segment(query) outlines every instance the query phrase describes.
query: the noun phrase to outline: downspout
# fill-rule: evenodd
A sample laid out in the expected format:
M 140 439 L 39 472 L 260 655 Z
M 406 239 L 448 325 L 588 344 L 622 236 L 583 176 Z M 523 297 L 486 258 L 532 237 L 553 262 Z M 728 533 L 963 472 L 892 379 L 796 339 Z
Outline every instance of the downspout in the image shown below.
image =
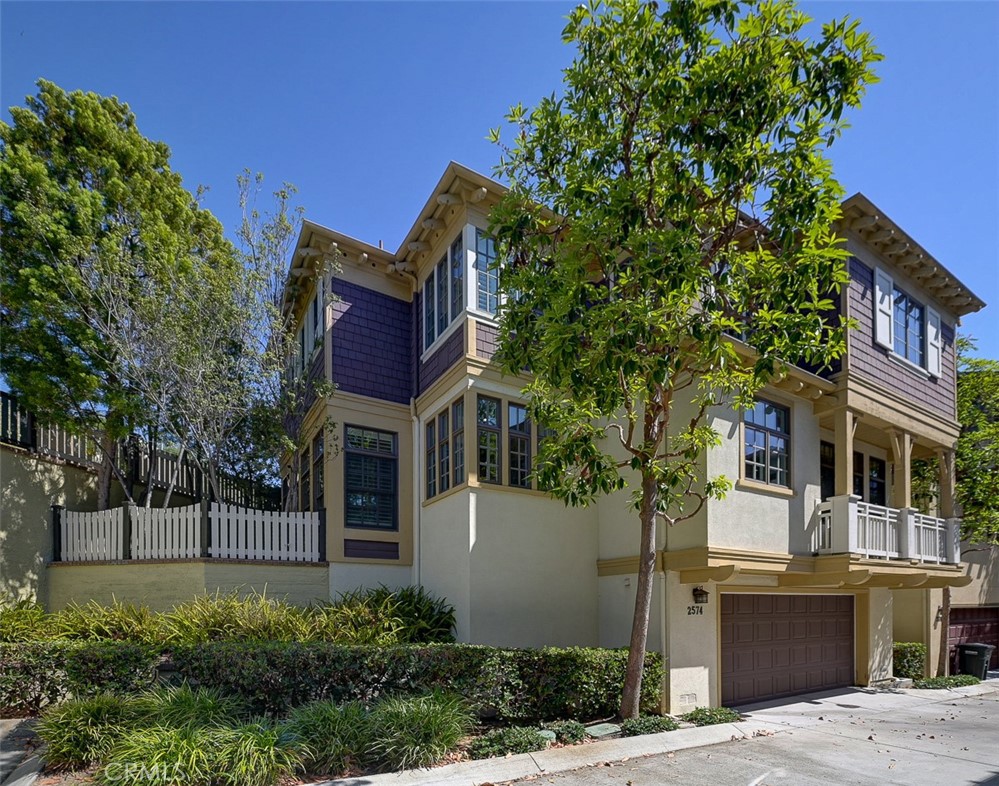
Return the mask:
M 422 531 L 421 526 L 422 507 L 420 503 L 421 476 L 419 458 L 421 454 L 418 441 L 420 436 L 419 419 L 416 412 L 415 398 L 411 398 L 410 408 L 411 412 L 413 453 L 412 470 L 413 491 L 412 495 L 413 507 L 413 584 L 417 587 L 421 587 L 421 559 L 422 555 L 421 544 Z
M 660 712 L 664 714 L 668 713 L 670 709 L 670 677 L 668 657 L 669 651 L 669 616 L 667 604 L 665 554 L 668 550 L 669 525 L 663 522 L 661 528 L 663 532 L 663 544 L 662 549 L 663 557 L 660 570 L 656 571 L 655 575 L 659 582 L 659 597 L 661 613 L 660 636 L 660 648 L 663 665 L 663 676 L 660 688 Z

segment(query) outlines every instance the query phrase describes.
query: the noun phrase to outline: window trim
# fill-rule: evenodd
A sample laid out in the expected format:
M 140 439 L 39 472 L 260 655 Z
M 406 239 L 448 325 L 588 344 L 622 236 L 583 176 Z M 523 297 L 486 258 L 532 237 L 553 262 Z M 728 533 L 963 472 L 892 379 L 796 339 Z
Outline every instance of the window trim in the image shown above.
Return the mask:
M 506 400 L 507 416 L 507 485 L 512 488 L 523 489 L 533 489 L 533 456 L 532 450 L 533 430 L 527 406 L 512 400 Z M 515 483 L 513 479 L 514 471 L 520 472 L 519 467 L 515 468 L 513 460 L 513 440 L 522 440 L 526 445 L 525 457 L 527 466 L 522 483 Z M 517 408 L 524 411 L 524 429 L 514 429 L 512 423 L 511 410 Z
M 786 433 L 747 422 L 746 417 L 748 410 L 743 410 L 740 420 L 740 485 L 757 489 L 788 494 L 794 494 L 792 435 L 793 431 L 793 406 L 768 398 L 756 397 L 754 401 L 785 411 L 788 431 Z M 765 464 L 765 480 L 760 480 L 750 476 L 747 471 L 747 432 L 749 428 L 764 432 L 766 439 L 764 448 Z M 770 439 L 771 435 L 786 439 L 787 449 L 786 484 L 770 482 Z
M 503 398 L 485 395 L 477 392 L 475 402 L 476 441 L 475 445 L 476 455 L 476 479 L 478 483 L 499 486 L 507 485 L 503 481 Z M 496 480 L 487 480 L 482 477 L 481 469 L 483 465 L 479 454 L 481 447 L 481 437 L 484 433 L 495 434 L 496 440 Z M 496 403 L 497 417 L 497 426 L 483 424 L 479 419 L 478 414 L 479 402 L 482 398 Z
M 907 289 L 897 286 L 893 274 L 876 265 L 873 270 L 873 341 L 885 350 L 890 360 L 896 362 L 921 375 L 933 378 L 941 378 L 944 349 L 943 334 L 943 321 L 939 312 L 926 299 L 922 300 L 910 294 Z M 895 292 L 905 296 L 908 300 L 922 308 L 922 364 L 915 363 L 895 350 Z
M 441 256 L 429 269 L 427 276 L 420 285 L 421 297 L 421 313 L 422 337 L 420 355 L 421 361 L 430 355 L 457 329 L 456 325 L 462 324 L 460 317 L 468 311 L 467 301 L 468 297 L 467 288 L 469 264 L 466 239 L 467 223 L 445 247 Z M 459 246 L 458 252 L 462 257 L 461 295 L 464 308 L 455 312 L 455 278 L 452 274 L 454 262 L 455 246 Z M 441 294 L 446 294 L 446 306 L 448 310 L 448 319 L 444 329 L 440 329 L 441 316 L 439 312 Z M 433 318 L 434 338 L 428 343 L 427 338 L 429 334 L 429 309 L 433 309 Z M 441 292 L 440 274 L 443 270 L 446 293 Z
M 345 530 L 363 530 L 381 532 L 400 532 L 400 493 L 399 470 L 400 459 L 399 450 L 399 434 L 379 427 L 367 426 L 355 423 L 343 423 L 343 432 L 344 478 L 343 489 L 343 526 Z M 349 492 L 349 487 L 347 481 L 347 458 L 350 453 L 355 453 L 387 459 L 391 459 L 393 463 L 393 502 L 392 517 L 393 523 L 391 527 L 347 523 L 347 496 Z M 366 431 L 372 431 L 392 436 L 392 453 L 373 451 L 350 447 L 348 433 L 351 428 Z

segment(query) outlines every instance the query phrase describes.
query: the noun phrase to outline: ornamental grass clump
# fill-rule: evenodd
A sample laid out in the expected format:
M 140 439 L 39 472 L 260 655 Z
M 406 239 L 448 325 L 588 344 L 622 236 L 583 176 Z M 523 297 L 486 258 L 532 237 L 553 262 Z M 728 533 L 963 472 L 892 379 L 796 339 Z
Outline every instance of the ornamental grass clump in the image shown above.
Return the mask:
M 111 694 L 102 694 L 90 698 L 69 700 L 49 708 L 43 713 L 35 729 L 41 740 L 46 744 L 45 759 L 47 764 L 58 769 L 79 769 L 103 762 L 117 743 L 139 716 L 136 700 Z
M 367 750 L 372 764 L 381 769 L 393 770 L 429 766 L 440 761 L 459 744 L 472 727 L 472 713 L 460 697 L 443 693 L 433 693 L 417 697 L 393 697 L 382 700 L 373 709 L 370 716 L 370 744 Z
M 364 589 L 343 594 L 335 603 L 319 603 L 309 608 L 308 613 L 311 624 L 309 638 L 342 644 L 388 646 L 399 644 L 402 639 L 403 622 L 396 613 L 396 602 L 391 594 L 375 597 Z
M 159 725 L 173 727 L 189 726 L 198 727 L 230 724 L 245 719 L 248 713 L 246 705 L 240 698 L 226 694 L 215 688 L 193 688 L 185 684 L 177 687 L 158 687 L 146 692 L 135 698 L 133 703 L 145 725 Z
M 73 603 L 49 616 L 47 628 L 51 638 L 69 640 L 108 641 L 123 641 L 154 645 L 164 643 L 166 636 L 163 625 L 164 615 L 153 612 L 147 605 L 128 603 L 112 599 L 110 604 L 102 604 L 92 600 L 84 605 Z
M 168 642 L 188 644 L 212 641 L 299 641 L 311 638 L 312 625 L 305 610 L 280 600 L 269 598 L 264 594 L 252 592 L 241 596 L 236 590 L 225 594 L 218 591 L 214 594 L 200 595 L 162 615 L 162 623 Z
M 42 605 L 34 601 L 24 599 L 16 601 L 5 598 L 0 604 L 0 643 L 24 642 L 47 639 L 51 637 L 50 617 L 45 611 Z
M 329 701 L 317 701 L 293 709 L 282 726 L 290 741 L 298 752 L 302 769 L 308 773 L 321 776 L 335 776 L 361 764 L 370 741 L 368 713 L 364 705 L 358 702 L 339 704 Z

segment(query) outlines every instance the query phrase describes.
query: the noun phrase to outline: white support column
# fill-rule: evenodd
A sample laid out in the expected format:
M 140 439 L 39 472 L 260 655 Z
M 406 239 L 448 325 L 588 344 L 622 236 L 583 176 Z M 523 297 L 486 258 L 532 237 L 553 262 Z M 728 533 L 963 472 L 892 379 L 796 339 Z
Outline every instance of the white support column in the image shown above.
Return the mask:
M 832 553 L 854 553 L 858 551 L 857 510 L 857 504 L 861 498 L 851 493 L 830 498 L 832 508 L 831 533 L 830 544 Z
M 946 531 L 945 554 L 944 559 L 949 564 L 959 564 L 961 560 L 960 533 L 961 527 L 961 518 L 946 518 L 947 533 Z
M 915 526 L 915 515 L 917 511 L 913 508 L 901 508 L 898 512 L 898 549 L 901 559 L 919 559 Z

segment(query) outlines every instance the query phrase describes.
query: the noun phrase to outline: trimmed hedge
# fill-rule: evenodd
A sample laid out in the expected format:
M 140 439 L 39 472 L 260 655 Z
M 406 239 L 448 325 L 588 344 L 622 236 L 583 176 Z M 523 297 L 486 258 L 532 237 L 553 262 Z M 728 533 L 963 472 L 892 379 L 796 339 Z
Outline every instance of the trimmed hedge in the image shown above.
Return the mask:
M 38 714 L 41 709 L 69 697 L 86 698 L 103 692 L 130 693 L 150 686 L 155 679 L 155 666 L 160 657 L 156 649 L 144 645 L 122 642 L 79 642 L 53 641 L 9 644 L 0 644 L 0 714 L 4 717 L 19 717 Z
M 254 711 L 281 714 L 294 707 L 314 700 L 370 702 L 383 695 L 422 693 L 435 690 L 448 690 L 462 694 L 481 717 L 492 717 L 508 721 L 536 721 L 603 717 L 617 713 L 628 651 L 574 648 L 502 649 L 477 645 L 452 644 L 382 647 L 343 646 L 320 642 L 294 643 L 215 642 L 174 648 L 173 661 L 180 675 L 194 684 L 215 687 L 244 699 Z M 659 655 L 648 653 L 643 681 L 642 708 L 646 711 L 657 711 L 663 670 Z
M 209 642 L 175 647 L 171 656 L 176 676 L 196 686 L 212 687 L 245 701 L 253 712 L 282 714 L 299 705 L 318 700 L 341 702 L 356 700 L 368 703 L 384 695 L 414 695 L 443 689 L 461 694 L 481 717 L 515 722 L 606 717 L 617 713 L 628 651 L 575 648 L 508 649 L 462 644 L 378 646 L 346 646 L 323 642 Z M 131 642 L 48 642 L 0 644 L 0 713 L 7 717 L 37 714 L 44 707 L 69 697 L 82 698 L 103 692 L 130 693 L 149 688 L 155 681 L 159 650 Z M 663 671 L 659 655 L 647 654 L 641 705 L 644 712 L 657 711 Z
M 894 642 L 893 647 L 893 675 L 897 678 L 922 679 L 925 675 L 925 668 L 927 653 L 927 648 L 923 643 Z

